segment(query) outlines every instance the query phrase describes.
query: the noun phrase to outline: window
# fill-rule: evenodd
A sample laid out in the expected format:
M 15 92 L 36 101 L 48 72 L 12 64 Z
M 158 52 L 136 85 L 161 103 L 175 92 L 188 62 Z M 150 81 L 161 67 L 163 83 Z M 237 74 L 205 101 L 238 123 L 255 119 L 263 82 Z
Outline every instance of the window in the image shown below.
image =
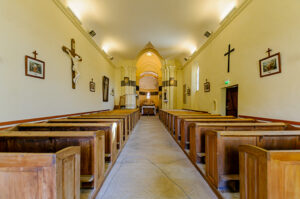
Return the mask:
M 197 66 L 196 79 L 196 91 L 199 91 L 200 87 L 200 70 L 199 66 Z

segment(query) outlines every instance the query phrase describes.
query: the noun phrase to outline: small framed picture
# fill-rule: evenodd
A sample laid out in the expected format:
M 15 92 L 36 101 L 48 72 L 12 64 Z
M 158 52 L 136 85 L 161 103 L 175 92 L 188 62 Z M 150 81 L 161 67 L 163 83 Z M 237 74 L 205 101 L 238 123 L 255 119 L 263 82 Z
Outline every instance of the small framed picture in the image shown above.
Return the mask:
M 210 82 L 205 82 L 204 85 L 204 92 L 210 92 Z
M 260 65 L 260 77 L 263 77 L 272 75 L 276 74 L 281 73 L 281 64 L 280 53 L 276 53 L 278 54 L 275 54 L 266 58 L 262 59 L 259 61 Z
M 104 77 L 103 75 L 102 86 L 103 91 L 102 89 L 103 95 L 103 102 L 108 102 L 109 100 L 109 78 L 105 76 Z
M 34 58 L 33 57 L 25 56 L 25 75 L 28 76 L 34 77 L 36 78 L 45 79 L 45 62 Z
M 90 90 L 91 92 L 95 92 L 95 82 L 93 82 L 93 78 L 90 82 Z

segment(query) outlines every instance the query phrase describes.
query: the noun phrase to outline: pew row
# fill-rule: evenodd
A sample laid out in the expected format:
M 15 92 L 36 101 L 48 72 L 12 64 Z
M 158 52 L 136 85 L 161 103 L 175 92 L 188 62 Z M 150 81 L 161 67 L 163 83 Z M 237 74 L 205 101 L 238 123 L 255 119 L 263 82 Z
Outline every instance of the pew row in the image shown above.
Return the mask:
M 76 171 L 76 175 L 80 175 L 81 188 L 92 189 L 92 195 L 95 196 L 103 183 L 105 172 L 105 151 L 104 147 L 105 133 L 102 131 L 71 131 L 67 132 L 61 131 L 1 131 L 0 138 L 0 151 L 15 152 L 19 152 L 23 153 L 30 152 L 40 153 L 47 152 L 56 152 L 71 146 L 80 146 L 80 172 Z M 68 172 L 72 172 L 70 169 Z
M 243 145 L 239 147 L 240 192 L 240 199 L 296 199 L 300 197 L 300 150 L 270 150 L 250 145 Z
M 231 186 L 233 191 L 237 191 L 239 189 L 234 186 L 234 182 L 239 182 L 239 158 L 238 147 L 241 145 L 252 145 L 267 149 L 268 150 L 300 150 L 300 131 L 265 131 L 212 131 L 208 130 L 205 137 L 206 140 L 205 144 L 206 164 L 205 168 L 206 174 L 207 179 L 212 182 L 215 187 L 220 190 L 226 190 Z
M 38 152 L 27 147 L 26 153 L 20 151 L 16 148 L 9 146 L 3 146 L 1 141 L 0 154 L 0 198 L 20 198 L 24 199 L 41 198 L 47 198 L 60 199 L 64 198 L 69 199 L 80 199 L 80 147 L 69 147 L 59 150 L 41 150 Z
M 190 130 L 191 126 L 193 126 L 197 123 L 253 123 L 257 121 L 253 119 L 246 119 L 234 118 L 232 119 L 231 117 L 227 119 L 226 118 L 216 119 L 200 119 L 196 118 L 192 119 L 185 119 L 181 118 L 180 127 L 180 131 L 177 133 L 181 133 L 178 136 L 178 140 L 181 140 L 181 136 L 183 138 L 182 142 L 186 142 L 190 140 L 189 138 L 190 136 Z M 175 139 L 176 137 L 176 132 L 175 134 Z
M 129 137 L 129 133 L 130 131 L 128 127 L 128 120 L 127 116 L 120 116 L 104 115 L 98 115 L 100 116 L 92 115 L 83 115 L 81 116 L 72 116 L 67 118 L 70 119 L 120 119 L 122 120 L 123 132 L 125 136 L 123 139 L 123 142 L 127 142 L 127 141 Z
M 14 131 L 67 131 L 94 131 L 103 130 L 105 133 L 105 158 L 106 162 L 111 163 L 115 161 L 117 157 L 118 153 L 117 145 L 116 126 L 111 123 L 28 123 L 24 124 L 21 124 L 14 127 L 9 130 Z
M 288 125 L 284 123 L 254 123 L 251 122 L 247 123 L 195 123 L 190 125 L 188 139 L 185 143 L 181 143 L 182 149 L 189 149 L 188 153 L 190 157 L 193 162 L 204 163 L 206 154 L 206 138 L 205 140 L 206 131 L 243 131 L 249 131 L 276 130 L 292 130 L 293 128 Z
M 114 125 L 116 125 L 117 132 L 117 148 L 118 150 L 122 149 L 124 145 L 123 140 L 123 139 L 125 136 L 123 130 L 123 124 L 121 119 L 55 119 L 53 120 L 49 120 L 48 123 L 111 123 Z

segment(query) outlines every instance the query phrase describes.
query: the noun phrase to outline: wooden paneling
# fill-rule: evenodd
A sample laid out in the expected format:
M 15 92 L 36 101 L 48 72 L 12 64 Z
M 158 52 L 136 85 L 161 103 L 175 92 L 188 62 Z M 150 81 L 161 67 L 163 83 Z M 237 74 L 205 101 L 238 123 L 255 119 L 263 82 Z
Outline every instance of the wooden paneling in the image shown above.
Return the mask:
M 67 147 L 74 146 L 80 146 L 80 175 L 90 176 L 94 176 L 95 181 L 88 183 L 83 183 L 82 186 L 89 188 L 97 188 L 102 183 L 101 178 L 103 178 L 104 168 L 104 147 L 105 133 L 102 131 L 93 132 L 89 131 L 70 132 L 54 131 L 42 131 L 26 131 L 22 132 L 18 131 L 2 131 L 0 135 L 0 151 L 17 153 L 15 152 L 30 152 L 41 153 L 50 152 L 54 153 Z M 103 177 L 96 178 L 99 174 Z M 100 164 L 97 168 L 96 164 Z
M 80 147 L 69 147 L 54 153 L 7 153 L 3 151 L 0 152 L 0 198 L 15 198 L 30 199 L 55 198 L 60 199 L 64 198 L 69 199 L 80 199 L 80 179 L 79 175 L 80 171 Z
M 240 193 L 241 199 L 294 199 L 299 198 L 300 194 L 300 150 L 268 150 L 254 146 L 239 146 L 240 182 Z
M 239 172 L 238 163 L 239 159 L 238 152 L 238 146 L 243 145 L 252 145 L 257 146 L 258 144 L 263 145 L 263 143 L 267 143 L 267 147 L 270 148 L 291 149 L 294 145 L 296 147 L 293 149 L 299 149 L 300 146 L 295 145 L 295 140 L 298 140 L 300 135 L 300 131 L 269 131 L 206 131 L 206 145 L 205 149 L 206 155 L 206 174 L 213 184 L 219 189 L 226 189 L 225 184 L 228 176 L 238 176 Z M 257 143 L 262 136 L 264 139 L 268 140 L 272 139 L 273 141 Z M 273 142 L 275 140 L 280 140 L 280 142 Z M 287 137 L 289 139 L 284 139 Z

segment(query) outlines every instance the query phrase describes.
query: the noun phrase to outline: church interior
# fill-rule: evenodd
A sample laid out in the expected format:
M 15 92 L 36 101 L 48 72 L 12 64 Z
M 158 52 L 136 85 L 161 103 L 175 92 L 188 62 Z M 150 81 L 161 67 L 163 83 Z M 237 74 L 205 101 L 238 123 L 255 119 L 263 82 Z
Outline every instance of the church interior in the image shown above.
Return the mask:
M 1 0 L 0 5 L 0 111 L 0 198 L 9 199 L 212 199 L 300 199 L 300 92 L 298 87 L 300 82 L 300 30 L 299 26 L 300 12 L 300 1 L 294 0 L 150 0 L 49 0 L 45 1 L 31 0 Z

